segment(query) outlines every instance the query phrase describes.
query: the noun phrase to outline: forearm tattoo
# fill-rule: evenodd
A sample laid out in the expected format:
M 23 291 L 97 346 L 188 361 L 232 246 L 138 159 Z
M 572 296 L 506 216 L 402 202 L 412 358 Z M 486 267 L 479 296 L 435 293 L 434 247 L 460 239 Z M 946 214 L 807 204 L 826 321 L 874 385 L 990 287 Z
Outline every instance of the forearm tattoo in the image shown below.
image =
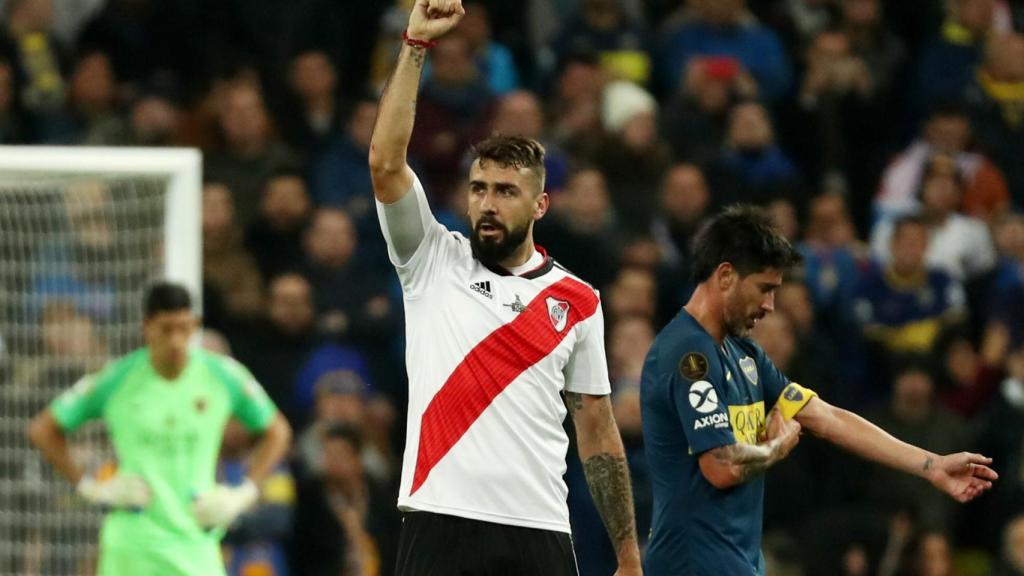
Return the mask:
M 732 466 L 737 469 L 740 482 L 744 482 L 750 478 L 767 470 L 772 464 L 771 450 L 763 447 L 739 443 L 731 445 L 718 447 L 710 452 L 721 465 Z
M 596 507 L 606 527 L 615 549 L 619 550 L 620 546 L 635 539 L 636 530 L 632 505 L 632 494 L 627 461 L 624 456 L 602 453 L 588 458 L 583 464 L 586 477 Z
M 565 392 L 565 402 L 570 416 L 574 417 L 577 412 L 583 408 L 583 401 L 582 394 L 569 392 Z
M 422 68 L 426 57 L 426 49 L 417 47 L 409 47 L 413 64 L 418 68 Z

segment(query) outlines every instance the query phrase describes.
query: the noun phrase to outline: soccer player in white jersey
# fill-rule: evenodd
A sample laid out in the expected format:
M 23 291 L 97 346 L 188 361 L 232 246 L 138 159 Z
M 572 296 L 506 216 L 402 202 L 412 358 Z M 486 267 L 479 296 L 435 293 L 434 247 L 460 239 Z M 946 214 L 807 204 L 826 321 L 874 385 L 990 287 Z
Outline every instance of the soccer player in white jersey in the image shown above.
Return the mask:
M 186 288 L 162 282 L 150 288 L 145 297 L 143 331 L 146 346 L 112 362 L 96 374 L 87 375 L 40 413 L 29 426 L 30 439 L 57 471 L 77 486 L 81 498 L 109 509 L 100 536 L 99 576 L 223 576 L 225 571 L 218 543 L 225 529 L 258 499 L 258 486 L 287 452 L 291 433 L 287 423 L 249 371 L 230 358 L 188 346 L 197 323 Z M 117 457 L 117 472 L 110 478 L 87 476 L 71 458 L 65 436 L 92 418 L 104 420 Z M 215 484 L 216 463 L 224 427 L 231 415 L 262 436 L 254 451 L 246 480 L 239 487 Z
M 544 191 L 543 147 L 531 139 L 495 136 L 478 144 L 469 179 L 470 238 L 448 231 L 433 218 L 422 186 L 406 161 L 421 73 L 430 45 L 456 25 L 464 13 L 460 0 L 416 0 L 395 70 L 382 98 L 369 157 L 380 223 L 403 288 L 407 327 L 407 360 L 410 383 L 408 429 L 398 504 L 405 513 L 396 576 L 521 574 L 562 576 L 577 575 L 563 479 L 568 439 L 561 426 L 567 412 L 574 418 L 579 451 L 592 495 L 616 549 L 620 576 L 641 574 L 627 463 L 609 400 L 610 387 L 603 344 L 603 316 L 597 291 L 556 264 L 533 240 L 533 222 L 543 216 L 550 202 Z

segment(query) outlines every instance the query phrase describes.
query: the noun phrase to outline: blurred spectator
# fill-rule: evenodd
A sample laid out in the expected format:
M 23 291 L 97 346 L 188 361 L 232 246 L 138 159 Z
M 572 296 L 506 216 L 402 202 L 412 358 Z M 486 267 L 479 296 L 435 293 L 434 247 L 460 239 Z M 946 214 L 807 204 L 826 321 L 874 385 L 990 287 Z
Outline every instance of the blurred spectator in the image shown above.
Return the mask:
M 465 14 L 456 32 L 467 40 L 476 65 L 491 91 L 498 96 L 506 94 L 520 87 L 519 74 L 511 51 L 504 45 L 493 39 L 490 12 L 486 3 L 481 1 L 468 1 L 464 4 Z M 423 78 L 429 78 L 431 74 L 431 67 L 429 62 L 424 67 Z
M 355 262 L 354 258 L 358 245 L 358 238 L 352 219 L 344 210 L 330 208 L 321 208 L 314 213 L 305 237 L 305 273 L 312 287 L 319 332 L 338 340 L 370 349 L 384 346 L 400 332 L 401 319 L 393 308 L 387 293 L 387 284 L 381 276 Z
M 797 246 L 804 258 L 803 279 L 809 290 L 814 306 L 825 330 L 844 348 L 850 348 L 849 337 L 855 324 L 853 312 L 853 301 L 862 270 L 868 266 L 868 247 L 858 239 L 845 199 L 837 193 L 824 193 L 811 200 L 804 240 Z
M 928 227 L 929 241 L 925 258 L 929 266 L 942 270 L 959 281 L 967 283 L 992 270 L 996 264 L 996 255 L 990 234 L 984 222 L 957 212 L 964 194 L 964 181 L 951 157 L 939 155 L 933 157 L 925 168 L 920 194 L 921 205 L 920 214 Z M 891 221 L 881 221 L 872 232 L 872 252 L 883 262 L 889 262 L 891 255 L 888 249 L 893 226 Z
M 223 183 L 210 181 L 204 185 L 202 201 L 202 237 L 204 289 L 217 292 L 216 298 L 224 307 L 225 318 L 219 319 L 205 318 L 211 327 L 223 329 L 226 323 L 251 320 L 262 316 L 265 310 L 263 283 L 255 258 L 244 246 L 242 232 L 234 219 L 235 205 L 231 190 Z
M 552 200 L 550 215 L 536 223 L 537 244 L 548 247 L 558 255 L 558 262 L 587 282 L 600 289 L 608 284 L 615 276 L 619 266 L 620 234 L 612 211 L 606 182 L 603 174 L 598 169 L 589 168 L 576 171 L 569 179 L 567 188 Z
M 292 529 L 292 519 L 296 496 L 295 484 L 286 464 L 281 462 L 260 485 L 260 498 L 256 505 L 239 517 L 226 533 L 222 545 L 228 576 L 248 576 L 255 573 L 264 576 L 288 576 L 288 571 L 284 545 Z M 249 433 L 237 420 L 232 420 L 225 426 L 220 457 L 217 467 L 217 482 L 228 485 L 240 485 L 246 478 L 247 470 L 246 453 L 251 441 Z
M 441 38 L 437 46 L 431 50 L 432 76 L 423 82 L 417 103 L 417 120 L 409 146 L 410 158 L 418 164 L 425 189 L 430 199 L 443 199 L 458 180 L 462 161 L 471 144 L 485 137 L 495 110 L 496 100 L 474 61 L 470 43 L 464 36 L 453 34 Z
M 296 574 L 315 576 L 357 575 L 368 576 L 387 573 L 396 562 L 397 536 L 400 523 L 392 492 L 379 490 L 374 483 L 368 482 L 360 457 L 362 442 L 356 429 L 340 424 L 326 428 L 322 438 L 324 471 L 300 485 L 290 552 L 292 570 Z
M 748 73 L 755 78 L 761 95 L 770 103 L 779 100 L 788 90 L 791 80 L 791 70 L 780 41 L 775 32 L 760 25 L 747 10 L 745 0 L 693 0 L 690 4 L 693 9 L 693 18 L 667 30 L 663 50 L 664 68 L 661 73 L 664 85 L 671 88 L 678 87 L 693 57 L 711 57 L 732 59 L 732 66 L 738 69 L 740 74 Z
M 657 242 L 664 262 L 670 266 L 678 268 L 681 281 L 689 282 L 689 268 L 691 240 L 711 211 L 711 197 L 701 169 L 694 164 L 675 164 L 666 171 L 661 189 L 660 206 L 651 228 L 651 233 Z
M 943 325 L 963 320 L 965 297 L 959 282 L 944 271 L 927 265 L 925 256 L 930 248 L 927 225 L 922 219 L 914 217 L 902 217 L 895 222 L 890 239 L 891 260 L 874 266 L 866 273 L 858 290 L 855 306 L 856 313 L 862 325 L 865 337 L 881 344 L 884 349 L 893 354 L 926 353 L 930 350 Z
M 306 185 L 300 173 L 285 169 L 273 173 L 264 185 L 258 215 L 246 232 L 246 245 L 253 254 L 258 256 L 258 264 L 265 280 L 295 268 L 303 258 L 303 235 L 312 214 L 312 205 Z
M 721 203 L 740 202 L 766 203 L 778 195 L 802 201 L 799 191 L 799 174 L 796 167 L 777 143 L 772 123 L 765 106 L 753 101 L 738 104 L 730 111 L 726 139 L 718 158 L 709 170 L 708 177 L 712 188 L 722 197 Z
M 345 369 L 326 371 L 319 377 L 314 385 L 315 409 L 313 421 L 296 442 L 297 457 L 304 478 L 322 474 L 324 467 L 322 441 L 327 430 L 338 424 L 344 424 L 358 431 L 364 441 L 360 453 L 362 464 L 369 478 L 382 489 L 388 488 L 393 481 L 394 466 L 388 446 L 380 446 L 368 440 L 368 432 L 371 426 L 370 401 L 374 392 L 372 388 L 356 371 Z
M 993 282 L 993 290 L 989 312 L 989 321 L 1007 329 L 1011 347 L 1015 348 L 1024 344 L 1024 215 L 1009 215 L 1000 220 L 995 229 L 995 236 L 1000 258 Z
M 991 161 L 981 154 L 968 150 L 972 135 L 972 126 L 967 110 L 956 104 L 940 104 L 933 109 L 919 137 L 888 166 L 882 176 L 874 202 L 874 213 L 876 220 L 884 220 L 912 211 L 918 207 L 921 200 L 918 193 L 922 185 L 927 166 L 935 155 L 948 155 L 956 161 L 957 169 L 965 181 L 964 196 L 961 206 L 969 215 L 988 214 L 998 210 L 1008 196 L 1007 185 L 1002 173 Z
M 159 146 L 180 145 L 183 140 L 183 116 L 180 89 L 170 78 L 165 79 L 156 79 L 143 86 L 128 111 L 127 126 L 127 133 L 123 135 L 123 141 L 118 143 L 134 146 Z
M 570 165 L 570 158 L 559 146 L 547 138 L 544 115 L 540 100 L 534 93 L 527 90 L 517 90 L 508 93 L 501 97 L 492 126 L 493 131 L 508 136 L 520 136 L 537 140 L 545 146 L 545 192 L 556 195 L 566 187 Z
M 90 51 L 79 55 L 72 71 L 68 89 L 68 105 L 76 128 L 74 132 L 67 135 L 67 141 L 87 145 L 114 145 L 124 140 L 127 127 L 124 119 L 120 113 L 117 89 L 118 80 L 109 57 L 106 53 L 99 51 Z
M 926 531 L 918 536 L 916 543 L 911 550 L 913 555 L 910 560 L 911 566 L 909 572 L 912 576 L 955 576 L 952 553 L 948 536 L 940 531 Z
M 1019 160 L 1024 154 L 1024 70 L 1024 35 L 1016 33 L 991 37 L 986 44 L 985 58 L 966 94 L 973 113 L 974 124 L 980 144 L 1006 174 L 1014 207 L 1019 210 L 1024 208 L 1024 168 Z M 985 211 L 966 209 L 978 215 L 990 215 L 1006 208 L 1006 199 L 1003 195 L 984 207 Z
M 550 133 L 553 140 L 573 156 L 579 156 L 580 152 L 592 153 L 593 141 L 601 139 L 601 103 L 604 86 L 607 81 L 607 77 L 597 64 L 597 57 L 593 54 L 569 54 L 561 62 L 552 97 L 547 106 L 550 120 Z
M 981 61 L 984 43 L 987 35 L 993 27 L 995 0 L 949 0 L 946 4 L 946 18 L 937 34 L 927 41 L 921 53 L 914 90 L 916 97 L 913 101 L 915 111 L 926 110 L 931 103 L 948 101 L 960 98 L 972 80 L 976 65 Z
M 295 165 L 296 158 L 288 148 L 274 137 L 269 115 L 265 106 L 262 93 L 257 84 L 248 80 L 235 80 L 225 86 L 219 100 L 217 112 L 219 126 L 224 143 L 224 148 L 205 154 L 204 174 L 207 178 L 225 182 L 235 195 L 238 222 L 244 229 L 250 225 L 258 210 L 260 194 L 266 179 L 278 169 Z
M 65 134 L 69 127 L 62 114 L 66 93 L 66 60 L 63 47 L 59 45 L 53 34 L 54 12 L 53 0 L 9 0 L 4 8 L 4 16 L 0 33 L 0 51 L 9 57 L 15 71 L 15 84 L 20 87 L 20 102 L 27 121 L 27 135 L 30 142 L 49 142 Z
M 671 152 L 666 142 L 660 138 L 657 129 L 657 103 L 651 95 L 637 85 L 624 81 L 616 81 L 607 85 L 603 93 L 601 118 L 605 134 L 593 159 L 608 179 L 609 193 L 621 227 L 628 232 L 647 232 L 658 201 L 657 192 L 665 171 L 671 163 Z
M 1024 515 L 1015 518 L 1006 525 L 1003 535 L 1002 561 L 994 576 L 1024 576 Z
M 77 310 L 72 302 L 61 300 L 50 300 L 43 309 L 38 328 L 38 357 L 14 365 L 13 382 L 25 390 L 34 391 L 42 387 L 69 386 L 81 377 L 102 367 L 108 356 L 109 348 L 95 324 L 89 317 Z
M 655 276 L 650 270 L 635 267 L 621 268 L 615 279 L 605 291 L 605 314 L 614 322 L 626 317 L 635 316 L 649 320 L 653 319 L 656 311 L 655 307 L 657 286 Z
M 330 139 L 341 133 L 344 111 L 341 103 L 337 71 L 334 63 L 324 51 L 319 49 L 310 49 L 299 52 L 290 60 L 288 78 L 289 106 L 278 114 L 284 138 L 293 149 L 306 157 L 315 156 Z
M 649 320 L 641 317 L 630 317 L 626 316 L 615 322 L 610 328 L 608 341 L 609 373 L 613 389 L 632 387 L 638 387 L 643 366 L 647 353 L 654 339 L 654 330 Z
M 251 325 L 241 325 L 234 330 L 230 338 L 237 357 L 265 387 L 268 394 L 295 429 L 300 430 L 306 415 L 297 407 L 295 397 L 295 379 L 320 342 L 314 331 L 315 308 L 310 283 L 304 276 L 294 273 L 286 273 L 271 280 L 268 288 L 269 296 L 268 319 Z
M 560 59 L 571 53 L 596 53 L 599 66 L 612 78 L 625 80 L 645 85 L 651 80 L 652 72 L 651 41 L 645 28 L 626 13 L 621 0 L 582 0 L 576 13 L 568 15 L 554 44 L 555 56 Z
M 926 369 L 912 362 L 897 370 L 893 383 L 891 399 L 885 408 L 876 412 L 871 420 L 897 438 L 935 453 L 949 453 L 968 444 L 966 428 L 959 418 L 936 404 L 934 384 Z M 951 527 L 954 501 L 930 488 L 926 480 L 918 477 L 902 475 L 881 467 L 870 467 L 868 503 L 876 505 L 880 509 L 895 509 L 910 506 L 925 528 L 936 530 L 945 530 Z
M 662 133 L 671 146 L 677 160 L 699 163 L 708 163 L 717 156 L 725 138 L 729 112 L 736 101 L 756 97 L 757 85 L 751 76 L 743 72 L 733 59 L 712 57 L 693 57 L 687 66 L 685 79 L 677 86 L 672 87 L 671 97 L 662 116 Z
M 940 335 L 934 346 L 932 364 L 935 368 L 938 400 L 945 408 L 965 418 L 972 418 L 988 405 L 996 391 L 1003 375 L 1000 364 L 1005 360 L 1006 352 L 1005 336 L 1002 345 L 995 343 L 1001 349 L 987 350 L 983 353 L 977 350 L 965 330 L 949 329 Z
M 766 208 L 770 215 L 774 226 L 779 230 L 780 234 L 790 242 L 794 244 L 798 241 L 801 235 L 799 218 L 796 207 L 790 199 L 783 197 L 777 197 L 768 202 Z

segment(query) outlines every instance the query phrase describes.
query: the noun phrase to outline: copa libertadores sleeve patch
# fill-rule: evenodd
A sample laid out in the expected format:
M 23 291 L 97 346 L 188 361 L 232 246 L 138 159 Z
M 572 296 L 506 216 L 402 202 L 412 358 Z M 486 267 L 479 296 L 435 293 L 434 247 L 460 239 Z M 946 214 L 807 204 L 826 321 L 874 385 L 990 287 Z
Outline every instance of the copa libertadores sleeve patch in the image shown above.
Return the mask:
M 707 375 L 709 370 L 708 359 L 703 354 L 696 352 L 690 352 L 683 356 L 678 364 L 679 372 L 683 377 L 693 381 L 703 380 Z
M 794 382 L 790 382 L 783 390 L 776 403 L 786 420 L 791 419 L 802 410 L 805 405 L 814 397 L 819 394 Z

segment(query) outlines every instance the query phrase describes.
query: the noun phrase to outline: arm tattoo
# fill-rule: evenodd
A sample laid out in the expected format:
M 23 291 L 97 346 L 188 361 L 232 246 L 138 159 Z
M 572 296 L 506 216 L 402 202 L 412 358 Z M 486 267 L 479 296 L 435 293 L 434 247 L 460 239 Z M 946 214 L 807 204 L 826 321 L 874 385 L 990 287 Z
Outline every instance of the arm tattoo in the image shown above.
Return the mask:
M 933 458 L 929 457 L 927 457 L 925 462 L 923 466 L 923 470 L 926 471 L 930 470 L 932 466 L 933 462 Z
M 410 47 L 412 61 L 414 65 L 418 68 L 422 68 L 425 60 L 426 54 L 426 49 L 414 47 Z
M 740 482 L 745 482 L 751 477 L 766 471 L 772 464 L 771 450 L 760 446 L 754 446 L 738 443 L 733 445 L 723 446 L 713 449 L 711 453 L 721 465 L 737 467 Z
M 583 408 L 583 399 L 581 393 L 565 392 L 565 402 L 570 416 L 574 417 L 577 412 Z
M 605 525 L 616 551 L 618 551 L 621 545 L 635 539 L 635 526 L 632 505 L 632 494 L 627 462 L 624 456 L 602 453 L 590 457 L 583 464 L 586 477 L 593 499 Z

